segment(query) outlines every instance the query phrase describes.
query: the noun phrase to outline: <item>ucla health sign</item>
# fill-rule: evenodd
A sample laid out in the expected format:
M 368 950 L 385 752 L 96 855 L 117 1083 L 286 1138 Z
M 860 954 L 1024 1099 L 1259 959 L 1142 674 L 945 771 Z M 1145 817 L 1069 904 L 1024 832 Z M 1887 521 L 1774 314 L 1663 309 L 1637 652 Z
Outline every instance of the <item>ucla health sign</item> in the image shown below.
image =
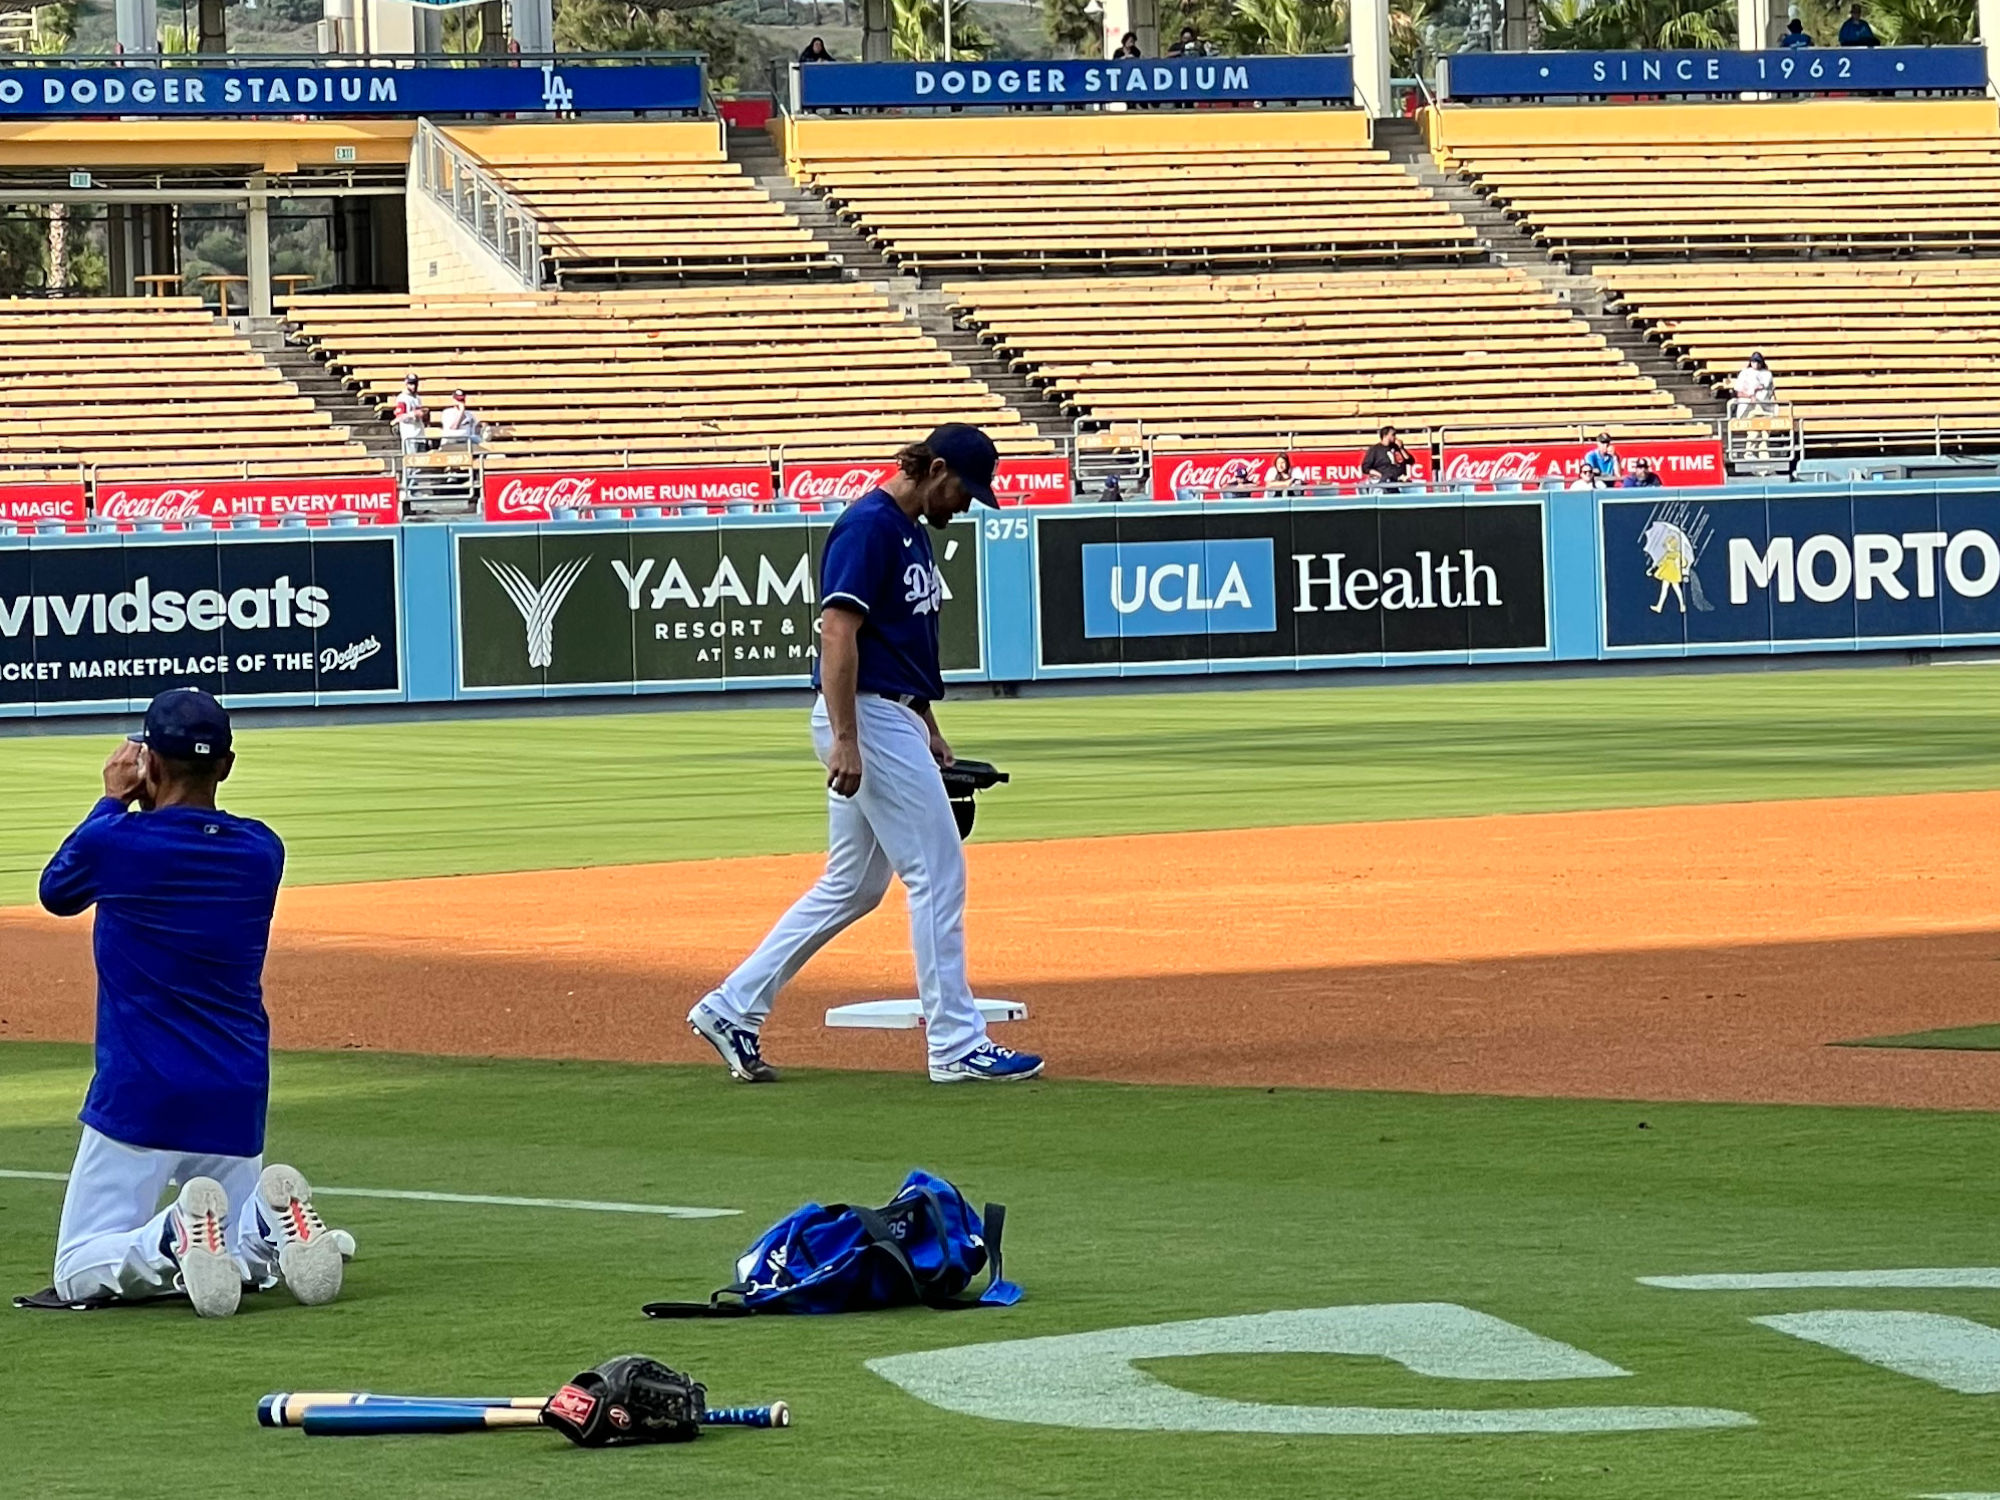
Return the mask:
M 1809 48 L 1762 51 L 1664 51 L 1461 53 L 1446 60 L 1445 97 L 1452 99 L 1597 96 L 1634 93 L 1665 94 L 1804 93 L 1834 91 L 1985 91 L 1987 71 L 1982 47 Z
M 1276 596 L 1272 539 L 1094 543 L 1083 545 L 1084 634 L 1091 639 L 1212 632 L 1268 632 L 1276 629 Z
M 1941 493 L 1757 500 L 1604 501 L 1601 508 L 1606 644 L 1613 651 L 1774 644 L 1845 646 L 2000 639 L 2000 495 Z
M 699 65 L 644 67 L 344 67 L 331 63 L 304 67 L 191 67 L 120 64 L 86 68 L 0 67 L 0 119 L 120 114 L 217 117 L 279 114 L 319 116 L 395 116 L 582 111 L 697 111 L 702 101 L 702 77 Z
M 1351 63 L 1345 55 L 1141 61 L 1054 61 L 1023 63 L 818 64 L 802 66 L 798 73 L 799 102 L 802 109 L 992 105 L 1072 106 L 1113 102 L 1240 100 L 1249 101 L 1351 100 L 1353 90 Z

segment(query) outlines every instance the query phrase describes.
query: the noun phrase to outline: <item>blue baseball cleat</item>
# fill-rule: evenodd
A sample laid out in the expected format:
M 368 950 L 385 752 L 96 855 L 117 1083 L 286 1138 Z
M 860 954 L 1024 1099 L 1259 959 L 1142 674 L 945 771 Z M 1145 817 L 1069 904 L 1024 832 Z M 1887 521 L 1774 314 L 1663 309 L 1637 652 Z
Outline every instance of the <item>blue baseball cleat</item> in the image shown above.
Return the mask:
M 688 1013 L 687 1021 L 692 1031 L 710 1043 L 725 1062 L 733 1078 L 743 1082 L 764 1083 L 778 1081 L 779 1073 L 762 1059 L 758 1033 L 731 1021 L 709 1005 L 705 998 Z
M 964 1057 L 952 1063 L 930 1065 L 930 1079 L 935 1083 L 955 1083 L 963 1081 L 1011 1082 L 1033 1078 L 1042 1072 L 1045 1062 L 1040 1056 L 1015 1051 L 985 1040 Z

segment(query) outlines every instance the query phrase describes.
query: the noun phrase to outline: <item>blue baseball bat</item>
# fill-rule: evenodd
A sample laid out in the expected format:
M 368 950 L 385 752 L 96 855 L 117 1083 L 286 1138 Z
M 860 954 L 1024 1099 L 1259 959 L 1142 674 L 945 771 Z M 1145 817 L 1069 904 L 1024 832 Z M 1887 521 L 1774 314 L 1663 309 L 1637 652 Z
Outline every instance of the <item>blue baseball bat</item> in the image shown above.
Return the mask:
M 538 1424 L 542 1397 L 414 1397 L 355 1392 L 275 1393 L 259 1400 L 258 1421 L 265 1426 L 297 1426 L 314 1435 L 343 1435 L 457 1432 Z M 789 1407 L 782 1401 L 767 1406 L 712 1408 L 704 1413 L 703 1426 L 789 1427 Z

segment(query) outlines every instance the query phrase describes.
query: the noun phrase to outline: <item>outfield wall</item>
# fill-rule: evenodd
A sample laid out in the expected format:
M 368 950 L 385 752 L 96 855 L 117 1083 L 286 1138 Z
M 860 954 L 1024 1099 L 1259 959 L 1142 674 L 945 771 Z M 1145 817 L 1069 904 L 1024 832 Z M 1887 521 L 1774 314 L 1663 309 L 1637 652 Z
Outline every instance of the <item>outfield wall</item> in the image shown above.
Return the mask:
M 936 544 L 949 598 L 942 626 L 947 679 L 960 683 L 1154 675 L 1978 646 L 2000 643 L 2000 487 L 1985 481 L 1547 493 L 1525 491 L 1166 505 L 1024 507 L 960 518 Z M 199 681 L 241 706 L 299 706 L 721 691 L 806 685 L 816 646 L 816 571 L 833 514 L 788 512 L 617 521 L 358 527 L 290 525 L 0 539 L 0 717 L 133 710 L 164 686 Z

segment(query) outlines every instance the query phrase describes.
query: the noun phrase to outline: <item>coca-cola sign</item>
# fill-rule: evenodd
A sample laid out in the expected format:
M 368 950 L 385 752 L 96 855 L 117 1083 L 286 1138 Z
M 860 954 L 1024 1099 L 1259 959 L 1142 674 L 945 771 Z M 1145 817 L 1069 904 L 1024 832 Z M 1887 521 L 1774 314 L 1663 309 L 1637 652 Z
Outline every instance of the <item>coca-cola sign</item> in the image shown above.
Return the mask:
M 819 506 L 830 502 L 851 503 L 892 478 L 898 466 L 892 461 L 863 463 L 830 461 L 786 463 L 783 472 L 785 497 L 800 505 Z M 1072 471 L 1068 458 L 1060 456 L 1002 458 L 994 476 L 995 498 L 1004 506 L 1019 504 L 1040 505 L 1066 503 L 1072 498 Z
M 1185 496 L 1192 499 L 1251 498 L 1309 489 L 1353 489 L 1363 482 L 1362 463 L 1366 450 L 1244 450 L 1204 452 L 1183 452 L 1170 449 L 1154 451 L 1151 472 L 1152 499 L 1163 502 Z M 1412 447 L 1409 481 L 1426 482 L 1431 476 L 1428 448 Z M 1291 468 L 1289 480 L 1277 468 L 1281 455 Z
M 314 521 L 349 515 L 369 523 L 393 524 L 400 518 L 396 481 L 388 476 L 289 480 L 159 481 L 140 483 L 98 483 L 95 511 L 98 518 L 128 524 L 143 522 L 182 523 L 192 520 L 272 519 L 302 516 Z
M 0 484 L 0 523 L 24 526 L 40 523 L 76 523 L 84 520 L 86 511 L 84 486 L 81 482 L 47 484 Z
M 765 463 L 703 466 L 485 474 L 483 482 L 483 515 L 489 521 L 547 521 L 557 509 L 585 511 L 655 508 L 707 512 L 732 505 L 772 503 L 774 493 L 770 469 Z
M 1594 447 L 1593 442 L 1573 442 L 1500 444 L 1445 448 L 1442 475 L 1443 483 L 1487 489 L 1505 484 L 1560 488 L 1575 476 L 1577 465 Z M 1726 472 L 1720 441 L 1713 439 L 1671 439 L 1667 440 L 1621 440 L 1614 443 L 1619 479 L 1631 473 L 1635 459 L 1645 458 L 1666 487 L 1703 487 L 1724 484 Z

